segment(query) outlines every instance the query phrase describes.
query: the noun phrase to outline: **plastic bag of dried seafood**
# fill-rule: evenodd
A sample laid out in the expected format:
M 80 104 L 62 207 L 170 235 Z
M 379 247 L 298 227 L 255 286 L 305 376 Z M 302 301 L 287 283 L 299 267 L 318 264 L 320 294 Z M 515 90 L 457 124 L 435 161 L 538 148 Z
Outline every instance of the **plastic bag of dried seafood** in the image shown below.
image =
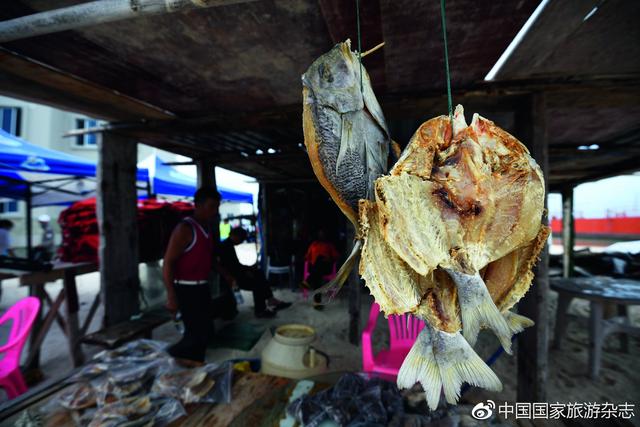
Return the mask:
M 119 362 L 115 360 L 108 362 L 96 362 L 90 363 L 82 367 L 73 375 L 65 381 L 69 383 L 84 382 L 93 382 L 104 376 L 111 370 L 120 370 L 132 365 L 128 362 Z
M 169 357 L 166 351 L 167 343 L 160 341 L 145 339 L 141 339 L 130 342 L 112 350 L 104 350 L 96 354 L 92 359 L 97 362 L 110 362 L 114 361 L 123 362 L 140 362 L 151 361 L 156 359 Z
M 111 425 L 116 426 L 145 426 L 164 427 L 182 416 L 186 415 L 186 411 L 180 401 L 173 398 L 151 394 L 152 395 L 125 398 L 105 405 L 95 411 L 85 413 L 79 421 L 80 425 L 92 427 Z
M 141 362 L 133 362 L 125 364 L 119 364 L 108 371 L 105 377 L 92 381 L 97 390 L 97 397 L 98 405 L 102 405 L 120 399 L 145 395 L 149 393 L 156 377 L 172 370 L 176 368 L 173 359 L 165 358 Z
M 208 364 L 201 367 L 191 368 L 185 368 L 176 366 L 173 370 L 158 375 L 152 389 L 156 393 L 180 399 L 184 404 L 203 403 L 229 403 L 231 400 L 231 391 L 233 370 L 233 366 L 231 362 L 227 362 L 221 365 Z
M 90 363 L 82 368 L 66 381 L 72 383 L 98 380 L 108 372 L 119 371 L 135 366 L 145 366 L 150 363 L 154 363 L 160 360 L 168 361 L 172 359 L 164 350 L 167 344 L 162 342 L 153 340 L 141 339 L 124 345 L 114 350 L 105 350 L 95 355 Z

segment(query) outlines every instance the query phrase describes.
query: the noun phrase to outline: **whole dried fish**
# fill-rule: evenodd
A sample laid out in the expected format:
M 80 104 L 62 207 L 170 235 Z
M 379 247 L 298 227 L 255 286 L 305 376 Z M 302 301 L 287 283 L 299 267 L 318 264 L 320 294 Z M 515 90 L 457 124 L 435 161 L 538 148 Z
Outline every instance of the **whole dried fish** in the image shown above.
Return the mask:
M 302 77 L 303 91 L 303 119 L 304 139 L 311 165 L 319 181 L 349 220 L 358 228 L 358 202 L 362 199 L 373 199 L 375 179 L 387 172 L 391 140 L 383 113 L 373 91 L 368 75 L 347 41 L 338 44 L 330 51 L 314 61 Z M 334 279 L 323 291 L 337 292 L 355 264 L 361 245 L 358 240 L 351 254 Z
M 316 176 L 346 216 L 357 226 L 358 200 L 373 198 L 374 180 L 387 171 L 390 139 L 384 116 L 374 93 L 366 70 L 362 67 L 362 89 L 359 60 L 347 41 L 336 45 L 332 50 L 318 58 L 302 76 L 303 90 L 303 125 L 307 150 Z

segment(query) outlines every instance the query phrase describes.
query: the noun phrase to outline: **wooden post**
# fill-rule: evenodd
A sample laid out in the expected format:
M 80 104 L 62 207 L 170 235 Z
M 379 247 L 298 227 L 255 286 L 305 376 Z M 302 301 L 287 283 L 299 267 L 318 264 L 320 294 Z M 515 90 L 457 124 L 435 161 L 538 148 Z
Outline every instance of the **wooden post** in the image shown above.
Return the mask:
M 573 187 L 562 190 L 563 216 L 562 223 L 563 259 L 563 277 L 567 278 L 573 276 L 574 271 L 574 252 L 575 232 L 573 206 Z
M 531 288 L 518 305 L 518 312 L 534 321 L 536 326 L 528 328 L 517 336 L 517 363 L 518 369 L 517 402 L 546 402 L 547 375 L 548 369 L 548 340 L 549 332 L 548 305 L 549 283 L 548 276 L 549 260 L 548 245 L 546 245 L 540 255 L 540 260 L 535 269 L 535 275 Z M 516 113 L 516 126 L 519 133 L 517 137 L 528 145 L 531 154 L 543 171 L 545 179 L 545 185 L 548 190 L 548 148 L 545 100 L 543 93 L 537 93 L 530 96 L 521 110 Z M 548 224 L 548 219 L 545 212 L 543 222 Z
M 268 261 L 267 259 L 268 255 L 268 217 L 268 192 L 267 190 L 268 184 L 260 183 L 259 197 L 260 203 L 259 214 L 261 219 L 260 223 L 261 229 L 261 252 L 260 250 L 261 258 L 260 260 L 262 269 L 265 273 L 267 271 Z
M 197 180 L 198 188 L 205 186 L 216 186 L 215 170 L 215 166 L 214 162 L 210 159 L 204 158 L 206 159 L 201 159 L 195 160 L 197 169 Z
M 31 262 L 33 259 L 33 241 L 32 237 L 33 233 L 32 224 L 32 189 L 30 183 L 27 186 L 26 209 L 26 235 L 27 255 L 27 259 Z
M 137 151 L 136 142 L 115 133 L 105 132 L 98 135 L 98 144 L 99 156 L 97 176 L 97 215 L 100 237 L 99 257 L 100 261 L 100 277 L 102 300 L 104 304 L 104 325 L 108 326 L 128 320 L 135 314 L 139 313 L 139 290 L 138 259 L 139 255 L 138 244 L 136 171 Z
M 358 273 L 359 260 L 355 265 L 349 276 L 347 285 L 349 294 L 349 314 L 350 318 L 349 329 L 349 340 L 352 345 L 357 345 L 361 342 L 360 331 L 361 286 L 360 277 Z M 347 236 L 348 241 L 354 242 L 355 232 L 354 226 L 349 221 L 348 225 Z

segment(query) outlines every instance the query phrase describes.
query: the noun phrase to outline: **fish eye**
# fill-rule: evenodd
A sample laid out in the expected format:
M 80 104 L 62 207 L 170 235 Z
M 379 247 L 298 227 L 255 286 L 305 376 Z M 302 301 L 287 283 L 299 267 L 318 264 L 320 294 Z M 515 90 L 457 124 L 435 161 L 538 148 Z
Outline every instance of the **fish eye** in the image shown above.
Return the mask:
M 322 79 L 328 82 L 328 83 L 332 83 L 334 80 L 333 74 L 329 68 L 324 66 L 322 67 L 321 67 L 320 71 Z

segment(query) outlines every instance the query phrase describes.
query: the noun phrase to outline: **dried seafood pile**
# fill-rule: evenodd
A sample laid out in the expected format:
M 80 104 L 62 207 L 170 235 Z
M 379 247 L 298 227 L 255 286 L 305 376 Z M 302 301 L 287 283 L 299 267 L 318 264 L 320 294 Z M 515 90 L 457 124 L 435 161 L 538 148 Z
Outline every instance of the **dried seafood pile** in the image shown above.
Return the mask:
M 71 417 L 76 425 L 93 427 L 104 426 L 164 426 L 186 414 L 185 406 L 190 404 L 229 402 L 231 397 L 232 365 L 228 364 L 220 366 L 211 364 L 193 368 L 186 368 L 179 365 L 164 351 L 164 344 L 149 340 L 138 340 L 114 350 L 104 351 L 96 355 L 91 363 L 70 378 L 70 384 L 44 408 L 45 416 L 51 417 L 62 412 Z

